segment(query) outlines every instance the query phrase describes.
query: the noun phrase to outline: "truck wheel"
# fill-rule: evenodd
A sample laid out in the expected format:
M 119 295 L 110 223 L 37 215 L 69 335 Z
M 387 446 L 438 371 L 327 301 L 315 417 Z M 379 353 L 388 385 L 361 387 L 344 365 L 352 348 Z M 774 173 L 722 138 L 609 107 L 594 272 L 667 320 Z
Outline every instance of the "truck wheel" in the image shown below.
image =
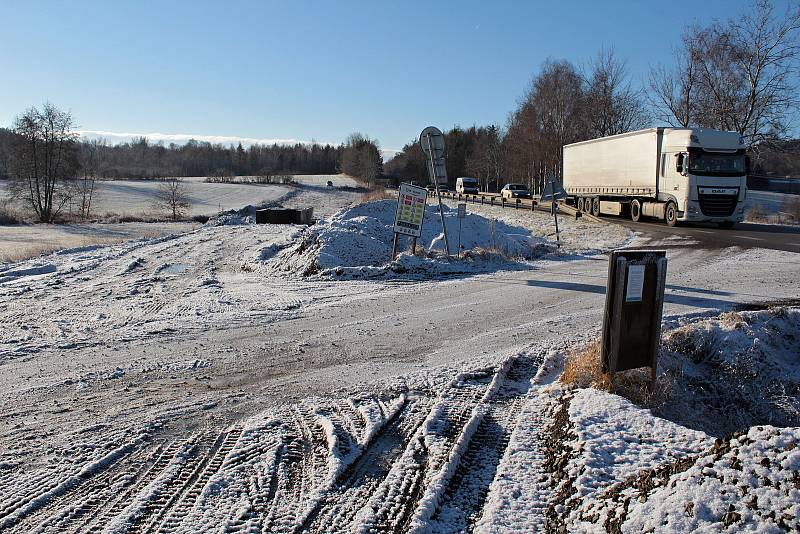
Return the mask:
M 630 210 L 631 220 L 634 222 L 639 222 L 641 218 L 641 205 L 638 200 L 634 199 L 630 205 Z
M 677 207 L 674 201 L 669 201 L 665 208 L 664 215 L 666 224 L 671 227 L 675 227 L 677 224 Z
M 591 210 L 591 214 L 596 217 L 600 217 L 600 201 L 599 197 L 595 197 L 592 199 Z
M 576 201 L 576 208 L 579 212 L 583 212 L 584 210 L 584 201 L 583 197 L 578 197 Z

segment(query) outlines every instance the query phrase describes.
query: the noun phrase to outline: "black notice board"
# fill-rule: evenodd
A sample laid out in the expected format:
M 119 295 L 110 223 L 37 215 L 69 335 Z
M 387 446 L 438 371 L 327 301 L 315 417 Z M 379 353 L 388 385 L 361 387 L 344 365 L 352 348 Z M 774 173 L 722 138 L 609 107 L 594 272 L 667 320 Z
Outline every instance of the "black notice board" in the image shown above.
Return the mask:
M 662 250 L 616 250 L 610 256 L 602 339 L 602 360 L 603 370 L 612 373 L 642 367 L 651 367 L 651 377 L 655 377 L 660 336 L 666 274 L 666 252 Z

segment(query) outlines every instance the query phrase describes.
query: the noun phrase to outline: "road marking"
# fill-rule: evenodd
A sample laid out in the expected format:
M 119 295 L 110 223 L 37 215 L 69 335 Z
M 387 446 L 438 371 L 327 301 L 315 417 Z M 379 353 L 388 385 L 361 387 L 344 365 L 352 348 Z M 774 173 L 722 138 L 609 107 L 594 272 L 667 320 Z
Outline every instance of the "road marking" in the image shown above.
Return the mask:
M 756 241 L 760 241 L 763 239 L 759 238 L 744 236 L 737 236 L 738 238 L 752 240 Z
M 699 233 L 709 234 L 713 234 L 714 232 L 703 230 L 695 230 Z

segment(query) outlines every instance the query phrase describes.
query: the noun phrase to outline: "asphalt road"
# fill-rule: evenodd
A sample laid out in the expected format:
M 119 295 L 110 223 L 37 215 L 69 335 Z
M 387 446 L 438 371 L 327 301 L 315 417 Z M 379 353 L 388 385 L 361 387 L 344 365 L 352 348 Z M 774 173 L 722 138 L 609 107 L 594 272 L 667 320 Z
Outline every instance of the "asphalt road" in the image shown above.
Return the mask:
M 635 231 L 654 238 L 663 239 L 675 235 L 689 237 L 697 241 L 703 248 L 712 249 L 726 248 L 734 246 L 742 248 L 763 248 L 800 253 L 800 227 L 793 227 L 767 224 L 747 223 L 739 223 L 732 229 L 720 229 L 717 225 L 696 223 L 691 225 L 680 225 L 672 228 L 656 221 L 635 223 L 629 220 L 611 216 L 606 216 L 604 220 L 625 226 Z

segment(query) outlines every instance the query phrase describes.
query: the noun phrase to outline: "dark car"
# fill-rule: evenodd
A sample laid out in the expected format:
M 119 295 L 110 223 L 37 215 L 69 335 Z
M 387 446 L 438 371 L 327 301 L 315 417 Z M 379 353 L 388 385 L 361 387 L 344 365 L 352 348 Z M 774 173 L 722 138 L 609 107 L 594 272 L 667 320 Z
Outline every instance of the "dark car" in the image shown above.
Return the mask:
M 510 199 L 517 198 L 523 198 L 530 199 L 532 198 L 532 194 L 524 184 L 511 183 L 505 185 L 501 190 L 501 194 L 502 198 Z

